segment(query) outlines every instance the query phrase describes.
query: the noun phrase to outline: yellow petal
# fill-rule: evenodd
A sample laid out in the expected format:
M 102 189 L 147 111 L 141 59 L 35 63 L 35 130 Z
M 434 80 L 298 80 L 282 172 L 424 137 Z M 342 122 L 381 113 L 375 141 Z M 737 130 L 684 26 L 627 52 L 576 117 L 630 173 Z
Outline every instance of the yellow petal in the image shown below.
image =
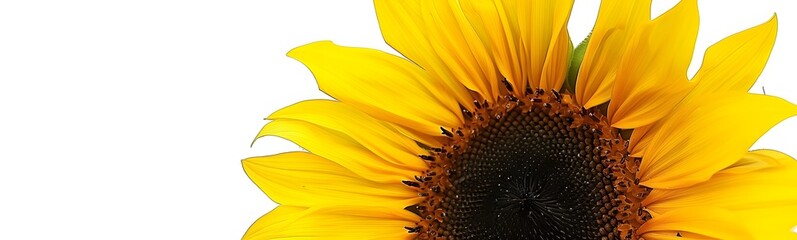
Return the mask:
M 429 167 L 417 155 L 428 154 L 426 150 L 419 147 L 416 142 L 406 137 L 399 132 L 380 121 L 346 104 L 340 102 L 327 100 L 307 100 L 284 108 L 270 115 L 267 119 L 292 119 L 305 121 L 325 128 L 344 133 L 365 147 L 378 156 L 394 164 L 421 171 Z
M 392 0 L 375 0 L 374 3 L 377 16 L 383 37 L 388 44 L 396 50 L 427 71 L 435 80 L 424 82 L 428 88 L 436 92 L 446 92 L 454 99 L 467 108 L 473 109 L 473 100 L 469 92 L 454 76 L 447 66 L 445 61 L 435 54 L 435 50 L 430 40 L 435 33 L 429 32 L 424 22 L 421 7 L 421 1 L 417 0 L 396 1 Z
M 322 91 L 343 102 L 351 105 L 379 119 L 431 134 L 438 132 L 441 126 L 450 127 L 460 126 L 463 121 L 457 101 L 448 97 L 449 93 L 433 91 L 426 87 L 431 80 L 427 73 L 415 65 L 403 59 L 377 50 L 337 46 L 327 40 L 309 44 L 291 50 L 287 55 L 302 62 L 312 71 Z
M 733 211 L 738 217 L 740 223 L 750 229 L 755 239 L 767 240 L 770 239 L 797 239 L 797 234 L 792 230 L 797 224 L 794 216 L 797 216 L 797 205 L 775 207 L 763 206 L 759 208 L 747 210 Z
M 540 60 L 535 54 L 539 54 L 546 52 L 539 83 L 540 88 L 546 90 L 559 90 L 564 82 L 567 75 L 568 64 L 570 63 L 570 49 L 572 46 L 570 35 L 567 30 L 567 24 L 570 17 L 570 12 L 573 8 L 573 0 L 547 1 L 538 1 L 517 1 L 522 4 L 525 2 L 532 2 L 531 8 L 518 8 L 518 20 L 520 27 L 521 38 L 525 50 L 525 54 L 535 60 L 527 62 L 532 64 L 524 67 L 533 69 L 537 67 L 534 63 Z M 524 28 L 523 24 L 529 24 L 530 28 Z M 532 75 L 532 80 L 537 75 Z
M 656 240 L 716 240 L 716 238 L 709 237 L 696 234 L 692 233 L 684 233 L 676 231 L 662 231 L 658 232 L 654 232 L 645 234 L 645 239 Z
M 777 97 L 753 94 L 727 92 L 723 94 L 711 95 L 689 103 L 680 105 L 665 119 L 661 128 L 651 141 L 647 148 L 638 173 L 642 185 L 654 188 L 672 189 L 689 186 L 706 180 L 720 170 L 725 168 L 737 161 L 760 136 L 777 123 L 797 113 L 797 106 Z
M 785 159 L 776 160 L 767 155 L 763 155 L 756 153 L 748 153 L 742 160 L 742 162 L 719 172 L 708 180 L 688 187 L 673 189 L 654 189 L 643 202 L 646 207 L 658 213 L 663 213 L 680 208 L 709 206 L 723 208 L 731 210 L 741 210 L 758 208 L 764 206 L 797 206 L 797 164 L 776 165 Z M 797 225 L 796 218 L 794 224 Z M 790 161 L 794 160 L 787 157 Z
M 544 65 L 539 87 L 545 90 L 560 90 L 566 78 L 569 65 L 572 45 L 570 37 L 565 25 L 559 28 L 560 30 L 552 40 Z
M 569 49 L 571 45 L 566 27 L 573 1 L 526 1 L 504 0 L 502 1 L 463 1 L 463 8 L 477 33 L 486 45 L 490 47 L 494 58 L 502 75 L 512 84 L 515 95 L 522 95 L 527 85 L 549 89 L 559 89 L 563 82 L 569 61 Z
M 640 127 L 652 123 L 663 116 L 683 98 L 690 86 L 686 76 L 686 72 L 692 57 L 698 28 L 698 17 L 697 4 L 695 0 L 684 0 L 646 26 L 633 37 L 630 46 L 622 58 L 617 74 L 608 111 L 608 116 L 612 126 L 625 129 Z
M 671 211 L 652 218 L 643 224 L 638 230 L 639 235 L 647 240 L 670 239 L 726 239 L 730 240 L 735 239 L 752 239 L 749 231 L 745 226 L 740 224 L 736 221 L 737 217 L 730 212 L 722 209 L 710 207 L 704 207 L 702 208 L 683 208 Z M 676 238 L 679 234 L 682 238 Z
M 373 181 L 391 183 L 406 179 L 412 179 L 420 171 L 405 165 L 398 165 L 379 157 L 350 137 L 341 132 L 334 131 L 308 122 L 290 119 L 277 119 L 265 125 L 256 138 L 267 136 L 277 136 L 291 141 L 317 155 L 337 163 L 363 177 Z
M 797 165 L 797 161 L 783 153 L 775 150 L 765 149 L 755 150 L 747 153 L 740 159 L 731 165 L 721 171 L 721 173 L 729 173 L 740 174 L 755 171 L 766 168 L 775 167 L 782 167 L 794 165 Z
M 261 217 L 252 224 L 246 232 L 243 239 L 272 239 L 270 238 L 275 229 L 280 229 L 285 227 L 289 221 L 298 217 L 307 209 L 306 207 L 284 206 L 277 206 L 276 208 Z
M 643 202 L 649 210 L 659 213 L 665 213 L 684 208 L 691 208 L 714 207 L 730 210 L 733 214 L 739 216 L 736 221 L 749 228 L 756 239 L 792 239 L 797 237 L 791 229 L 797 225 L 797 195 L 797 162 L 792 158 L 782 153 L 771 150 L 757 150 L 746 154 L 734 164 L 721 171 L 708 180 L 689 187 L 669 190 L 665 189 L 654 189 Z
M 315 207 L 300 211 L 296 209 L 270 213 L 255 222 L 242 239 L 280 239 L 284 240 L 305 239 L 330 239 L 334 240 L 369 239 L 389 240 L 396 239 L 412 239 L 417 235 L 407 233 L 404 226 L 415 226 L 415 222 L 419 220 L 417 216 L 403 209 L 398 209 L 358 206 L 332 206 L 328 207 Z M 270 217 L 271 213 L 277 216 Z
M 448 138 L 441 134 L 437 134 L 431 135 L 415 131 L 402 126 L 391 123 L 383 122 L 387 125 L 391 127 L 405 136 L 415 141 L 421 145 L 426 147 L 433 146 L 442 146 L 443 144 Z
M 650 14 L 651 0 L 640 1 L 624 0 L 622 1 L 602 1 L 595 26 L 591 33 L 591 37 L 586 49 L 576 84 L 575 99 L 585 107 L 590 108 L 608 101 L 611 96 L 611 90 L 615 80 L 616 72 L 621 58 L 633 34 L 644 24 L 650 21 Z
M 537 0 L 520 0 L 515 3 L 516 8 L 508 8 L 506 12 L 516 11 L 517 18 L 522 46 L 521 63 L 525 63 L 524 67 L 524 74 L 532 87 L 539 87 L 545 90 L 555 89 L 559 90 L 565 79 L 570 58 L 569 54 L 571 43 L 567 29 L 567 24 L 573 4 L 572 0 L 553 1 Z
M 687 95 L 680 104 L 685 104 L 703 95 L 728 91 L 737 92 L 747 92 L 762 71 L 774 43 L 777 27 L 777 18 L 773 17 L 770 21 L 726 38 L 710 47 L 707 51 L 702 66 L 693 80 L 695 86 Z M 635 129 L 632 135 L 629 147 L 633 156 L 642 156 L 651 138 L 661 127 L 661 122 L 647 126 Z
M 499 0 L 497 1 L 473 0 L 475 1 L 460 1 L 462 10 L 476 33 L 490 52 L 499 71 L 512 85 L 516 95 L 518 95 L 524 91 L 526 86 L 524 76 L 522 70 L 522 62 L 525 60 L 520 57 L 521 52 L 517 22 L 511 20 L 516 18 L 516 12 L 506 11 L 509 6 L 505 6 L 504 1 Z
M 773 16 L 768 22 L 735 34 L 728 37 L 713 45 L 707 50 L 702 64 L 694 78 L 697 84 L 690 94 L 696 96 L 724 91 L 734 91 L 747 92 L 763 70 L 774 44 L 777 31 L 777 17 Z
M 661 127 L 662 121 L 657 121 L 652 124 L 639 127 L 635 128 L 632 133 L 629 142 L 628 151 L 629 149 L 629 155 L 633 157 L 641 157 L 644 155 L 644 151 L 648 145 L 654 134 L 650 132 L 657 131 Z M 666 120 L 666 117 L 662 118 Z
M 338 164 L 313 154 L 305 152 L 290 152 L 277 155 L 247 158 L 243 162 L 243 167 L 249 177 L 274 201 L 282 205 L 301 206 L 312 206 L 349 204 L 356 198 L 358 204 L 402 208 L 418 202 L 417 192 L 402 184 L 398 178 L 395 182 L 383 183 L 374 182 L 363 178 Z
M 495 101 L 499 94 L 498 90 L 499 75 L 488 50 L 479 38 L 475 31 L 466 18 L 459 2 L 455 0 L 445 1 L 420 1 L 425 32 L 433 50 L 446 65 L 454 78 L 458 80 L 468 88 L 481 94 L 483 98 Z

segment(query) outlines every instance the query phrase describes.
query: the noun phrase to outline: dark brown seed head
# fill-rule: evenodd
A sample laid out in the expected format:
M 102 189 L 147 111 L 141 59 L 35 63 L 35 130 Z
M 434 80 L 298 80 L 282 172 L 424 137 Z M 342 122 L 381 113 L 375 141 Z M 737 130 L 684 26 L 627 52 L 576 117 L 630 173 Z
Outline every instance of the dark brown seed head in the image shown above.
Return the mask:
M 634 230 L 649 217 L 639 204 L 649 190 L 638 186 L 635 177 L 639 160 L 632 159 L 627 163 L 626 141 L 620 137 L 618 130 L 610 127 L 602 113 L 594 109 L 585 109 L 573 103 L 569 94 L 538 89 L 521 98 L 501 98 L 495 103 L 481 102 L 476 109 L 463 111 L 473 116 L 468 124 L 456 129 L 440 128 L 450 142 L 421 157 L 430 164 L 430 169 L 416 179 L 417 186 L 405 184 L 418 190 L 425 199 L 415 207 L 422 220 L 417 225 L 408 228 L 421 239 L 635 239 Z

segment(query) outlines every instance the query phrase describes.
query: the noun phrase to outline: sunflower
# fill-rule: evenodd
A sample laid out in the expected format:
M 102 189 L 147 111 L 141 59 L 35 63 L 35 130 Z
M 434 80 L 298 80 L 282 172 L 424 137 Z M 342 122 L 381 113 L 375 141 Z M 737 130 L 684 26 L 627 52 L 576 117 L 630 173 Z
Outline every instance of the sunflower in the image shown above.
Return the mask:
M 795 239 L 791 228 L 797 224 L 797 165 L 793 158 L 773 150 L 748 150 L 757 139 L 780 121 L 797 114 L 797 106 L 777 97 L 748 93 L 769 58 L 777 30 L 777 18 L 725 38 L 708 49 L 698 73 L 690 80 L 686 74 L 694 49 L 699 21 L 696 0 L 684 0 L 651 21 L 649 0 L 603 1 L 590 37 L 574 48 L 566 28 L 573 1 L 517 0 L 375 0 L 375 8 L 385 41 L 406 58 L 371 49 L 338 46 L 325 40 L 294 48 L 287 55 L 307 65 L 323 91 L 335 99 L 302 101 L 275 112 L 256 137 L 277 136 L 291 141 L 307 150 L 246 159 L 242 162 L 247 175 L 279 206 L 252 224 L 243 239 Z

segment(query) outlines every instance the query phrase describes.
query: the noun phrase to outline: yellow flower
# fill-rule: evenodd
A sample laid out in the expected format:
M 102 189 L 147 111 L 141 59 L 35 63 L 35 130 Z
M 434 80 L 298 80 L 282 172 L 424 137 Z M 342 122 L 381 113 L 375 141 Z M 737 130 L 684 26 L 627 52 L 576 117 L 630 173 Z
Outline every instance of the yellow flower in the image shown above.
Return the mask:
M 287 53 L 310 68 L 322 90 L 337 100 L 307 100 L 274 112 L 257 137 L 276 136 L 287 139 L 308 150 L 247 159 L 242 162 L 248 176 L 279 206 L 255 222 L 246 233 L 244 239 L 744 239 L 791 239 L 797 237 L 791 230 L 797 223 L 797 164 L 791 157 L 773 150 L 747 150 L 768 128 L 797 113 L 797 106 L 777 97 L 748 93 L 768 59 L 777 31 L 777 18 L 723 39 L 708 49 L 699 72 L 690 80 L 686 73 L 693 53 L 699 21 L 696 0 L 685 0 L 651 21 L 649 0 L 603 1 L 591 37 L 574 49 L 566 27 L 573 1 L 511 0 L 375 0 L 376 10 L 384 39 L 407 59 L 375 50 L 338 46 L 326 40 L 302 46 Z

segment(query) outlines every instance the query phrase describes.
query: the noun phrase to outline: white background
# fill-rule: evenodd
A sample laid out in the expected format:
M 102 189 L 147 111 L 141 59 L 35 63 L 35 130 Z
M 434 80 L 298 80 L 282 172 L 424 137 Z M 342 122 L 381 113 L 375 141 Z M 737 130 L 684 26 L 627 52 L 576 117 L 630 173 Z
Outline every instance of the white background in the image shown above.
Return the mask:
M 394 52 L 382 41 L 371 1 L 205 1 L 200 0 L 84 1 L 3 1 L 0 5 L 0 239 L 238 239 L 253 221 L 275 206 L 245 175 L 239 161 L 247 157 L 299 149 L 283 140 L 265 138 L 250 149 L 249 144 L 264 122 L 262 118 L 284 106 L 308 98 L 328 98 L 319 91 L 311 75 L 301 64 L 284 56 L 292 47 L 327 38 L 343 45 L 369 47 Z M 752 92 L 766 91 L 797 103 L 794 57 L 797 51 L 792 43 L 797 42 L 797 8 L 785 1 L 705 1 L 700 1 L 702 22 L 694 63 L 700 63 L 704 48 L 725 36 L 768 20 L 773 12 L 779 13 L 780 31 L 770 63 Z M 777 148 L 797 157 L 793 141 L 797 139 L 797 119 L 789 119 L 762 138 L 755 147 Z M 598 1 L 578 0 L 570 24 L 572 37 L 578 42 L 589 31 L 596 15 Z M 654 14 L 660 13 L 676 1 L 655 1 Z

